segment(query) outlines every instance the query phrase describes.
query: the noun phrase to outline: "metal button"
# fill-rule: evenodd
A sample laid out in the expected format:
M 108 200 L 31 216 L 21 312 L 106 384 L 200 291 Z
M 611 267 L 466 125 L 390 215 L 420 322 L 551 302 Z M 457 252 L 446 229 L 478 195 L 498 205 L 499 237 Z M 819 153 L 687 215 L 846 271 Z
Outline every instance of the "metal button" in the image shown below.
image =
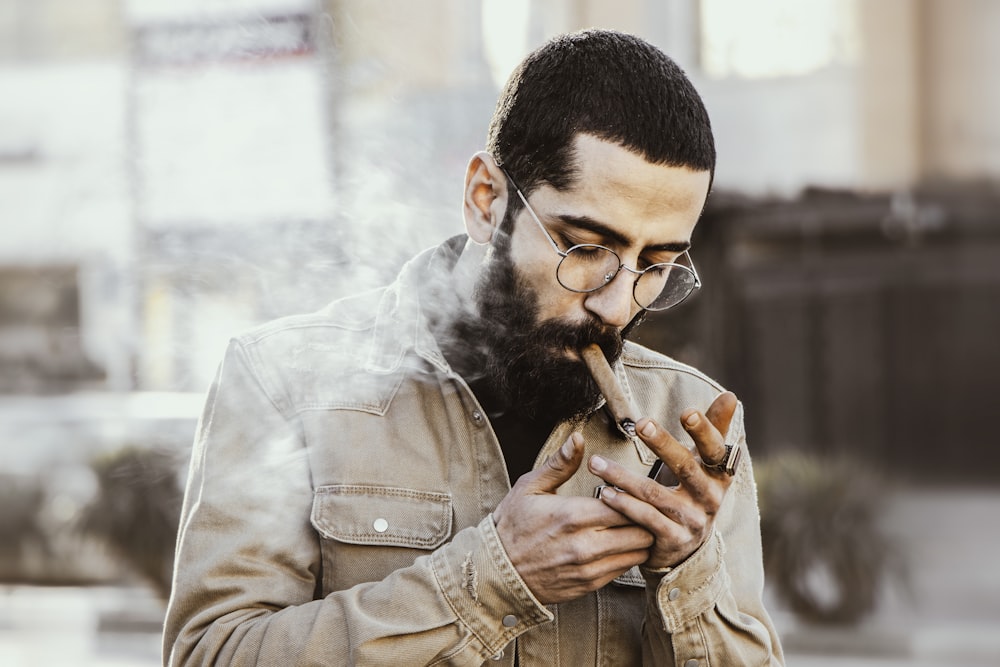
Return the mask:
M 478 410 L 474 410 L 476 411 L 473 411 L 472 416 L 473 420 L 477 423 L 481 423 L 483 421 L 483 417 L 482 413 Z
M 668 595 L 668 600 L 672 601 L 676 601 L 680 596 L 680 589 L 675 587 L 669 590 Z
M 699 663 L 700 662 L 696 659 L 689 659 L 684 663 L 684 667 L 698 667 Z
M 383 518 L 377 518 L 373 523 L 373 527 L 375 531 L 381 533 L 387 530 L 389 525 L 387 520 Z
M 517 617 L 513 615 L 507 615 L 502 619 L 502 623 L 505 627 L 509 628 L 513 627 L 517 625 L 518 621 Z
M 493 661 L 499 661 L 503 659 L 505 654 L 504 650 L 502 650 L 497 653 L 491 656 L 490 659 Z

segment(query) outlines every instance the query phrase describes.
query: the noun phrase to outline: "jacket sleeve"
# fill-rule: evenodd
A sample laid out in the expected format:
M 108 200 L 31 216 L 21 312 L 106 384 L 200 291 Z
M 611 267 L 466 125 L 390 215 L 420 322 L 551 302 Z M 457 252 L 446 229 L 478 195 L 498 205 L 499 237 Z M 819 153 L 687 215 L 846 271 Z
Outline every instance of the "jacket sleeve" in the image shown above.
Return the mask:
M 780 641 L 762 600 L 764 581 L 759 513 L 752 467 L 746 448 L 741 405 L 730 429 L 731 441 L 744 449 L 742 460 L 717 519 L 714 534 L 681 565 L 663 570 L 645 570 L 647 607 L 643 631 L 643 662 L 647 665 L 697 665 L 701 667 L 732 665 L 769 666 L 784 664 Z
M 165 623 L 163 657 L 165 665 L 363 664 L 368 665 L 438 664 L 479 665 L 525 631 L 552 618 L 551 613 L 534 598 L 507 559 L 490 517 L 457 533 L 449 542 L 384 579 L 320 597 L 321 560 L 319 539 L 309 522 L 313 496 L 308 459 L 296 417 L 282 414 L 263 389 L 240 342 L 233 342 L 210 390 L 195 441 L 178 536 L 172 594 Z M 469 585 L 470 572 L 475 574 L 474 589 Z

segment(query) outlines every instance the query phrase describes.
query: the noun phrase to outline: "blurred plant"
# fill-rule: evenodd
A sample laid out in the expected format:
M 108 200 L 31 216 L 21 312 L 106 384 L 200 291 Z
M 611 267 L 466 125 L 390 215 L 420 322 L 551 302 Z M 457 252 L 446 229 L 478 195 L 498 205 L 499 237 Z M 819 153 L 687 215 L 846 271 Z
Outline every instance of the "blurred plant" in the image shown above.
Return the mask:
M 906 574 L 898 553 L 878 522 L 879 513 L 884 509 L 885 482 L 864 464 L 846 458 L 828 459 L 789 453 L 755 464 L 760 506 L 764 563 L 767 576 L 779 595 L 795 613 L 807 621 L 832 624 L 854 624 L 874 610 L 887 576 Z
M 93 461 L 91 466 L 98 480 L 98 493 L 83 511 L 80 525 L 84 532 L 103 541 L 114 555 L 123 561 L 148 582 L 162 599 L 169 598 L 174 549 L 182 497 L 177 477 L 176 456 L 164 450 L 152 448 L 127 447 Z
M 48 536 L 43 526 L 41 514 L 45 493 L 39 479 L 3 474 L 0 478 L 0 576 L 6 578 L 17 575 L 22 558 L 32 550 L 43 555 L 48 555 L 51 551 Z

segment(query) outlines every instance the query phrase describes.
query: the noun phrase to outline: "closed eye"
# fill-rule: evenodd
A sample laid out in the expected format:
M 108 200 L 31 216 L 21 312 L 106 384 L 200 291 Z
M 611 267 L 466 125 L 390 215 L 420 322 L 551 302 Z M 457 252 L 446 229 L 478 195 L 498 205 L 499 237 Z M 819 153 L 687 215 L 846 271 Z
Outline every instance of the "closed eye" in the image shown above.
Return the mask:
M 574 255 L 578 255 L 582 257 L 587 256 L 603 256 L 608 252 L 608 248 L 592 244 L 577 244 L 572 247 Z
M 650 265 L 642 269 L 644 273 L 649 274 L 655 276 L 660 276 L 665 275 L 670 272 L 671 266 L 660 262 L 659 264 Z
M 566 249 L 572 248 L 576 246 L 587 246 L 604 245 L 603 240 L 598 238 L 584 238 L 584 236 L 588 236 L 565 231 L 558 231 L 554 233 Z

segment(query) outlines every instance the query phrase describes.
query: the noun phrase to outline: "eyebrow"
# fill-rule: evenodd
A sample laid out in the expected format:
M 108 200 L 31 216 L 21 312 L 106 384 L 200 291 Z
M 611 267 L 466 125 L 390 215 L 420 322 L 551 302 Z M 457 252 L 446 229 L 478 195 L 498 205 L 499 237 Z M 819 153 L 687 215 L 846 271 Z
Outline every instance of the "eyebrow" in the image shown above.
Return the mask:
M 628 247 L 634 242 L 623 233 L 587 216 L 578 216 L 563 214 L 555 217 L 568 226 L 581 228 L 602 236 L 613 243 L 621 247 Z M 645 246 L 642 251 L 665 252 L 683 252 L 691 248 L 690 241 L 676 241 Z

